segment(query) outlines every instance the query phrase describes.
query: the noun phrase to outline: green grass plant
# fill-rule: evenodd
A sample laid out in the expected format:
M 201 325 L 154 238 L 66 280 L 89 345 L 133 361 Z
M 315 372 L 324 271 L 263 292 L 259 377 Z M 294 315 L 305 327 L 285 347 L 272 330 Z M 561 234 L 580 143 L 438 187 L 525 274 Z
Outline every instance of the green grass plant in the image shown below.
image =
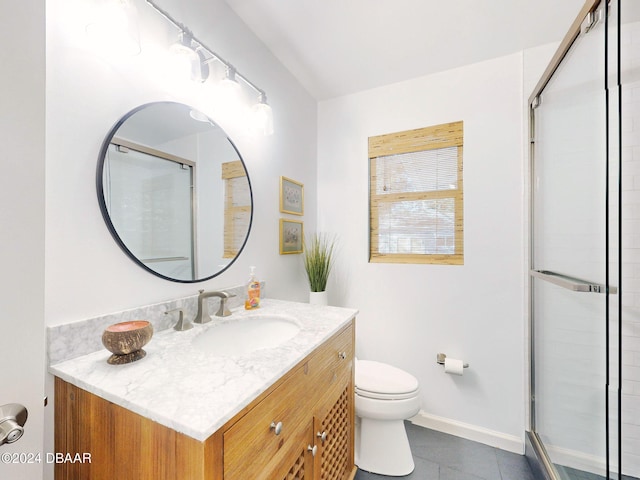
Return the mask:
M 317 233 L 310 236 L 310 239 L 305 239 L 303 247 L 303 253 L 304 265 L 310 285 L 311 292 L 321 292 L 325 291 L 328 280 L 334 261 L 335 238 L 321 233 Z

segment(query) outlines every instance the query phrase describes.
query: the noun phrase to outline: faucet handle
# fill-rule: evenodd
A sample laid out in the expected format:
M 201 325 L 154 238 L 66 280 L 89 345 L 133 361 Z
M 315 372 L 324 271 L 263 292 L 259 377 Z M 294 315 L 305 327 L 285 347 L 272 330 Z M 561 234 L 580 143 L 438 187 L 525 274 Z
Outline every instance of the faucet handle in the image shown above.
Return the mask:
M 219 317 L 224 317 L 229 316 L 233 313 L 228 309 L 227 305 L 227 301 L 229 298 L 236 297 L 236 295 L 234 294 L 230 294 L 226 292 L 222 292 L 226 294 L 220 298 L 220 306 L 218 310 L 215 315 Z
M 185 331 L 193 328 L 193 324 L 189 322 L 184 320 L 184 311 L 180 308 L 175 308 L 177 309 L 172 309 L 164 312 L 165 316 L 166 315 L 173 312 L 179 311 L 179 318 L 177 324 L 173 328 L 177 331 Z

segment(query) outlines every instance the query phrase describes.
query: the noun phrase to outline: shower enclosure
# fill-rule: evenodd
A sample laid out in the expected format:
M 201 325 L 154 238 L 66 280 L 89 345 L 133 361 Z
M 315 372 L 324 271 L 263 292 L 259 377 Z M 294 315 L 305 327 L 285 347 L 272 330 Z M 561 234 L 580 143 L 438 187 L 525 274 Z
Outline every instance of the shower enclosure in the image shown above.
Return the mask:
M 168 277 L 189 280 L 195 278 L 197 274 L 195 252 L 194 183 L 195 163 L 185 159 L 177 160 L 159 151 L 137 149 L 133 146 L 125 147 L 112 143 L 108 148 L 105 157 L 103 175 L 103 184 L 105 204 L 113 224 L 121 237 L 126 240 L 128 249 L 144 264 L 153 270 Z
M 640 479 L 640 43 L 639 2 L 633 0 L 587 1 L 530 98 L 531 168 L 531 245 L 530 252 L 531 400 L 527 452 L 542 479 Z

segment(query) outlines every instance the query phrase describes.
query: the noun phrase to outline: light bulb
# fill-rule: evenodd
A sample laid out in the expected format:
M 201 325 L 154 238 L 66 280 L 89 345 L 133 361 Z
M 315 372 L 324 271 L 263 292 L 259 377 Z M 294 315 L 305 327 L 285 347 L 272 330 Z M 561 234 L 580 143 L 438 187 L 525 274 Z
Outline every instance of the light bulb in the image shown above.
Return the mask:
M 170 52 L 172 55 L 172 61 L 173 67 L 177 70 L 176 74 L 184 78 L 188 78 L 196 82 L 203 82 L 208 78 L 209 72 L 209 68 L 204 62 L 204 56 L 192 47 L 192 39 L 188 34 L 182 33 L 179 41 L 170 47 Z
M 194 65 L 198 60 L 196 52 L 182 45 L 175 44 L 170 47 L 171 59 L 171 69 L 174 70 L 174 75 L 179 78 L 188 79 L 193 79 L 196 72 Z
M 251 124 L 253 129 L 254 130 L 266 136 L 272 135 L 274 133 L 273 118 L 273 113 L 271 107 L 265 102 L 267 101 L 262 94 L 259 103 L 254 104 L 251 110 L 252 114 Z
M 227 67 L 227 72 L 226 76 L 220 83 L 219 88 L 222 95 L 230 104 L 239 101 L 241 92 L 241 87 L 236 78 L 236 71 L 234 67 Z
M 214 87 L 213 92 L 212 104 L 222 117 L 233 123 L 242 122 L 241 118 L 246 118 L 246 113 L 247 107 L 242 98 L 242 90 L 241 86 L 237 81 L 235 75 L 235 68 L 227 67 L 227 76 Z

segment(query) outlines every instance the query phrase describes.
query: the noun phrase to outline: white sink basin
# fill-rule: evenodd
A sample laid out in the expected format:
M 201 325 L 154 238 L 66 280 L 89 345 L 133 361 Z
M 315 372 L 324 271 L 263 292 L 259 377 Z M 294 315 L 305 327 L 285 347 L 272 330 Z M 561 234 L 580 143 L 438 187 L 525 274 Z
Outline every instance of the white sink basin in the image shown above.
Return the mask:
M 194 347 L 205 352 L 220 356 L 243 355 L 261 349 L 277 347 L 295 336 L 301 329 L 294 319 L 280 315 L 256 314 L 250 316 L 228 321 L 211 327 L 205 332 L 195 338 L 193 342 Z

